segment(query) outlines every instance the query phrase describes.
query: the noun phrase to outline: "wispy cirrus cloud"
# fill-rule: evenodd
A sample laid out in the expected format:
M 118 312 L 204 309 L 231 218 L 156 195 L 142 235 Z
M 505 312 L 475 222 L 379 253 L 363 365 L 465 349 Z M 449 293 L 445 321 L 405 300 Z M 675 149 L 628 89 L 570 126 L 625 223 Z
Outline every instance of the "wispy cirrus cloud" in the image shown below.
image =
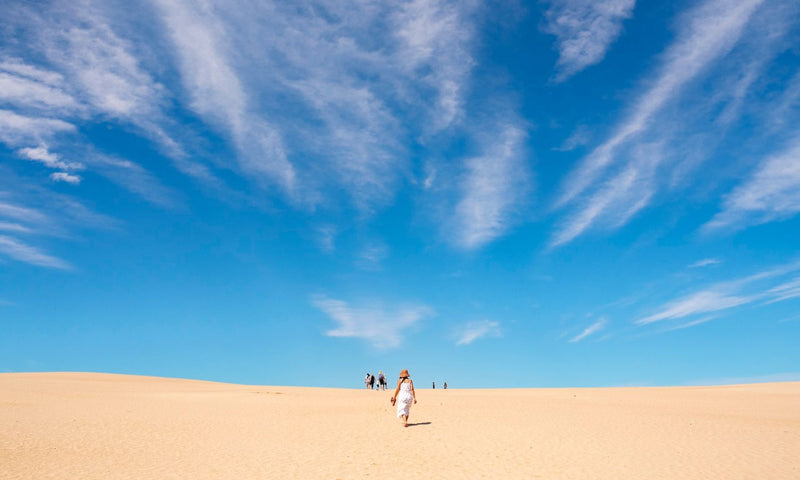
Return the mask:
M 469 54 L 473 35 L 467 14 L 475 8 L 474 3 L 443 0 L 417 0 L 413 2 L 387 2 L 379 3 L 320 1 L 294 8 L 275 1 L 248 5 L 247 14 L 237 5 L 220 2 L 156 2 L 180 64 L 184 88 L 192 109 L 210 123 L 225 131 L 235 146 L 240 168 L 245 177 L 265 176 L 283 186 L 291 202 L 311 209 L 331 201 L 332 191 L 345 191 L 359 211 L 369 213 L 390 201 L 399 185 L 399 179 L 410 167 L 406 150 L 415 136 L 424 137 L 457 124 L 462 116 L 464 99 L 473 62 Z M 272 98 L 283 99 L 278 105 Z
M 0 222 L 0 231 L 12 232 L 19 233 L 28 233 L 32 231 L 29 227 L 27 227 L 18 223 L 4 222 Z
M 604 1 L 582 0 L 551 0 L 545 15 L 546 20 L 545 31 L 556 36 L 559 54 L 559 58 L 556 66 L 557 70 L 556 81 L 562 81 L 590 66 L 602 61 L 608 49 L 621 33 L 623 21 L 632 17 L 636 0 L 612 0 Z
M 691 315 L 711 313 L 750 303 L 756 298 L 754 297 L 740 296 L 728 294 L 713 289 L 709 289 L 692 294 L 672 302 L 664 306 L 658 312 L 640 319 L 636 321 L 637 324 L 642 325 L 665 320 L 684 318 Z
M 181 195 L 172 189 L 163 185 L 155 176 L 136 162 L 115 156 L 89 151 L 85 160 L 101 175 L 123 188 L 138 195 L 152 204 L 167 208 L 180 208 L 182 204 Z
M 722 264 L 721 260 L 714 258 L 706 258 L 697 261 L 689 265 L 688 268 L 700 268 L 715 265 Z
M 72 268 L 70 264 L 63 260 L 42 251 L 17 239 L 4 235 L 0 235 L 0 253 L 15 260 L 36 266 L 68 270 Z
M 41 145 L 37 147 L 28 147 L 17 150 L 18 155 L 29 160 L 39 162 L 50 168 L 65 170 L 80 170 L 86 168 L 82 163 L 66 161 L 60 159 L 59 155 L 49 151 L 45 145 Z
M 470 52 L 471 43 L 473 43 L 474 27 L 464 18 L 475 9 L 476 1 L 456 2 L 445 0 L 415 0 L 401 5 L 393 20 L 397 36 L 401 41 L 399 56 L 401 66 L 407 75 L 414 75 L 422 69 L 429 72 L 421 81 L 435 92 L 435 99 L 429 112 L 430 126 L 434 131 L 438 131 L 460 121 L 464 111 L 464 99 L 469 79 L 469 74 L 475 63 Z
M 32 224 L 40 225 L 49 222 L 49 218 L 47 215 L 36 209 L 23 206 L 6 201 L 0 200 L 0 216 Z
M 390 252 L 389 248 L 385 243 L 379 242 L 370 242 L 363 247 L 358 255 L 356 264 L 363 269 L 376 271 L 381 269 L 381 263 L 386 259 Z
M 716 230 L 734 230 L 753 225 L 789 218 L 800 212 L 800 136 L 788 148 L 764 159 L 756 169 L 724 198 L 721 209 L 703 228 L 706 232 Z
M 72 111 L 80 107 L 80 103 L 71 95 L 64 90 L 64 81 L 62 75 L 26 64 L 19 59 L 9 58 L 0 61 L 0 101 L 19 107 L 38 109 L 52 109 L 58 111 Z
M 176 1 L 157 1 L 157 5 L 169 36 L 174 44 L 180 65 L 184 87 L 189 96 L 190 107 L 212 124 L 220 126 L 233 142 L 238 153 L 237 158 L 240 168 L 247 174 L 272 181 L 289 192 L 294 188 L 295 169 L 287 159 L 281 136 L 271 124 L 250 109 L 253 101 L 229 60 L 233 55 L 229 31 L 216 13 L 217 6 L 210 2 L 199 3 Z
M 709 0 L 691 9 L 681 16 L 681 28 L 675 42 L 667 48 L 649 86 L 629 105 L 627 114 L 606 139 L 581 161 L 578 167 L 568 175 L 555 206 L 556 210 L 572 205 L 551 239 L 551 246 L 565 245 L 597 225 L 612 229 L 623 226 L 637 213 L 650 204 L 659 190 L 674 188 L 678 179 L 687 177 L 688 165 L 672 160 L 681 157 L 675 153 L 669 138 L 686 126 L 675 121 L 674 110 L 683 108 L 690 118 L 704 118 L 709 112 L 679 102 L 702 79 L 714 74 L 716 82 L 726 90 L 713 99 L 705 100 L 709 109 L 716 102 L 725 101 L 724 108 L 716 107 L 727 112 L 716 116 L 730 123 L 741 114 L 736 106 L 752 87 L 755 79 L 762 74 L 768 62 L 755 60 L 761 58 L 772 59 L 777 51 L 786 47 L 783 42 L 790 23 L 783 21 L 774 22 L 774 35 L 765 38 L 756 33 L 770 27 L 765 20 L 785 17 L 784 6 L 771 4 L 769 8 L 759 9 L 765 0 L 732 1 L 728 0 Z M 738 56 L 730 65 L 725 62 L 734 49 Z M 705 130 L 705 134 L 718 138 L 721 132 Z M 653 153 L 642 158 L 642 150 L 654 149 Z M 744 79 L 738 81 L 728 80 L 743 75 Z
M 800 283 L 797 277 L 787 278 L 800 272 L 800 262 L 795 261 L 769 269 L 763 270 L 742 278 L 714 284 L 670 301 L 657 308 L 655 312 L 634 321 L 638 325 L 646 325 L 658 322 L 672 321 L 701 316 L 705 317 L 691 321 L 682 327 L 693 326 L 716 318 L 723 312 L 747 305 L 756 306 L 785 301 L 800 297 Z
M 483 147 L 488 149 L 478 156 L 465 160 L 465 171 L 459 185 L 460 196 L 449 225 L 454 244 L 468 250 L 479 248 L 507 232 L 515 222 L 516 216 L 524 204 L 531 187 L 530 180 L 531 173 L 527 161 L 525 143 L 527 137 L 526 132 L 514 125 L 506 125 L 501 127 L 494 143 L 486 142 Z
M 615 154 L 634 137 L 647 129 L 656 114 L 671 100 L 678 96 L 686 85 L 722 56 L 729 52 L 740 38 L 752 14 L 764 0 L 733 1 L 729 0 L 709 0 L 685 14 L 683 23 L 687 25 L 678 38 L 663 54 L 663 63 L 658 69 L 659 73 L 649 88 L 644 91 L 633 104 L 630 112 L 623 121 L 614 129 L 614 133 L 584 159 L 579 169 L 571 175 L 558 204 L 568 202 L 584 191 L 608 165 L 617 159 Z
M 481 320 L 479 321 L 469 322 L 460 327 L 456 335 L 456 345 L 468 345 L 479 339 L 487 337 L 497 337 L 501 336 L 502 332 L 499 322 L 490 320 Z
M 337 324 L 336 328 L 326 331 L 325 335 L 333 337 L 352 338 L 358 338 L 379 349 L 389 349 L 398 347 L 402 344 L 406 331 L 414 327 L 424 319 L 432 316 L 434 312 L 430 307 L 423 305 L 402 305 L 389 307 L 377 302 L 354 306 L 345 301 L 318 295 L 312 298 L 313 305 L 325 313 Z
M 767 296 L 770 297 L 767 303 L 774 303 L 782 301 L 800 297 L 800 276 L 776 286 L 772 288 L 767 292 Z
M 20 43 L 12 44 L 8 50 L 19 55 L 0 58 L 0 83 L 8 87 L 0 99 L 11 105 L 17 115 L 35 118 L 50 118 L 74 126 L 98 119 L 117 122 L 133 129 L 154 141 L 166 151 L 176 152 L 175 143 L 160 125 L 166 121 L 162 110 L 166 103 L 167 90 L 147 71 L 137 54 L 134 42 L 119 35 L 107 14 L 108 5 L 89 0 L 80 0 L 75 6 L 55 1 L 47 9 L 39 10 L 22 3 L 12 10 L 10 21 L 24 33 Z M 52 134 L 64 129 L 57 129 L 57 124 L 50 123 L 41 125 L 43 131 L 49 126 Z M 86 140 L 76 136 L 69 136 L 72 142 L 85 142 Z M 35 64 L 23 58 L 37 58 L 39 63 Z M 53 141 L 51 147 L 58 149 L 62 144 Z M 42 143 L 40 134 L 39 142 L 29 138 L 27 143 Z
M 47 214 L 48 222 L 25 226 L 32 235 L 67 235 L 68 226 L 108 225 L 114 222 L 103 215 L 91 211 L 76 198 L 41 191 L 56 184 L 80 185 L 87 177 L 98 173 L 157 205 L 170 208 L 178 204 L 175 194 L 162 186 L 142 164 L 128 160 L 106 161 L 110 157 L 98 153 L 82 130 L 85 125 L 97 122 L 116 125 L 152 140 L 161 149 L 176 154 L 175 141 L 164 131 L 165 116 L 163 112 L 167 97 L 166 89 L 149 73 L 139 57 L 135 42 L 119 35 L 119 28 L 107 14 L 111 5 L 88 0 L 81 0 L 75 5 L 54 1 L 43 10 L 24 2 L 12 2 L 6 11 L 8 24 L 16 28 L 20 39 L 11 43 L 7 37 L 0 37 L 5 49 L 0 58 L 0 134 L 0 141 L 14 150 L 16 158 L 38 163 L 57 172 L 38 173 L 49 181 L 42 181 L 28 175 L 15 177 L 17 181 L 3 184 L 17 199 L 17 207 L 24 208 L 25 203 L 37 205 L 36 209 Z M 17 252 L 24 252 L 27 243 L 17 239 Z M 47 260 L 28 263 L 46 266 Z M 30 258 L 37 259 L 35 252 L 28 250 Z M 79 187 L 72 192 L 79 195 Z
M 37 145 L 62 133 L 70 133 L 76 130 L 75 125 L 63 120 L 41 116 L 35 116 L 19 114 L 8 110 L 0 109 L 0 142 L 13 147 L 32 144 Z
M 179 171 L 222 194 L 261 197 L 279 198 L 308 213 L 330 208 L 340 212 L 342 201 L 355 207 L 364 219 L 391 203 L 404 181 L 413 175 L 417 152 L 437 159 L 453 138 L 468 138 L 475 154 L 463 158 L 459 185 L 440 198 L 460 217 L 448 234 L 460 248 L 476 249 L 507 232 L 527 190 L 523 124 L 512 109 L 491 116 L 491 106 L 470 103 L 480 2 L 445 0 L 371 2 L 318 0 L 299 6 L 278 2 L 152 1 L 132 15 L 120 10 L 122 3 L 81 0 L 76 4 L 55 0 L 45 10 L 15 1 L 7 19 L 21 39 L 1 38 L 9 48 L 0 61 L 0 139 L 21 157 L 61 171 L 45 173 L 50 185 L 69 183 L 81 188 L 100 175 L 160 207 L 173 208 L 181 202 L 152 172 L 160 158 L 126 158 L 94 146 L 89 130 L 101 123 L 151 143 Z M 216 133 L 209 141 L 223 154 L 209 154 L 194 146 L 199 131 Z M 425 188 L 435 190 L 437 181 L 448 181 L 433 163 Z M 245 179 L 247 187 L 234 192 L 224 184 Z
M 81 181 L 81 177 L 77 175 L 73 175 L 65 172 L 55 172 L 50 175 L 51 180 L 58 182 L 62 182 L 67 183 L 74 185 L 78 185 Z
M 33 184 L 27 184 L 7 166 L 0 164 L 0 230 L 4 236 L 3 247 L 0 251 L 0 255 L 12 260 L 26 263 L 33 266 L 71 270 L 69 262 L 48 253 L 36 244 L 45 236 L 60 239 L 69 239 L 75 229 L 112 229 L 118 227 L 117 221 L 105 215 L 97 213 L 69 195 L 53 192 L 46 187 Z
M 683 323 L 671 326 L 665 329 L 665 331 L 672 331 L 685 329 L 704 324 L 713 320 L 716 318 L 714 315 L 708 315 Z
M 579 125 L 564 141 L 561 146 L 553 148 L 554 151 L 559 151 L 566 152 L 575 150 L 577 148 L 587 144 L 591 138 L 591 131 L 584 125 Z
M 607 323 L 607 319 L 601 318 L 595 322 L 587 327 L 582 331 L 578 334 L 573 337 L 568 341 L 571 343 L 575 343 L 579 342 L 592 335 L 602 330 L 606 327 Z

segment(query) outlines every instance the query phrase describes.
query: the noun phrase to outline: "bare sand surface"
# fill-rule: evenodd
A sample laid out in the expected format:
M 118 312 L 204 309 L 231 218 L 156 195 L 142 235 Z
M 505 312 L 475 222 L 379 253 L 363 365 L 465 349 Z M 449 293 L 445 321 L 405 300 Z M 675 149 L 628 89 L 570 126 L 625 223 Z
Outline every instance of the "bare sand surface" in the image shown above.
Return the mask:
M 0 479 L 16 479 L 464 479 L 481 478 L 504 479 L 800 479 L 800 382 L 708 387 L 560 389 L 417 390 L 419 403 L 411 409 L 411 426 L 403 428 L 389 402 L 391 392 L 359 390 L 237 385 L 162 378 L 80 373 L 0 373 Z

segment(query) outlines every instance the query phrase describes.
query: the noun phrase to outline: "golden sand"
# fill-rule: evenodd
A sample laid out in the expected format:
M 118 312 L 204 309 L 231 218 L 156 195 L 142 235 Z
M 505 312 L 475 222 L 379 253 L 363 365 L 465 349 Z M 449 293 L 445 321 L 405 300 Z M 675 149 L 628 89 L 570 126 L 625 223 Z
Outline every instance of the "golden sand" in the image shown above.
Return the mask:
M 146 377 L 75 373 L 0 374 L 0 479 L 355 479 L 638 479 L 781 479 L 800 479 L 800 382 L 707 387 L 560 389 L 416 390 L 419 403 L 411 408 L 411 426 L 403 428 L 389 401 L 392 391 L 253 386 Z

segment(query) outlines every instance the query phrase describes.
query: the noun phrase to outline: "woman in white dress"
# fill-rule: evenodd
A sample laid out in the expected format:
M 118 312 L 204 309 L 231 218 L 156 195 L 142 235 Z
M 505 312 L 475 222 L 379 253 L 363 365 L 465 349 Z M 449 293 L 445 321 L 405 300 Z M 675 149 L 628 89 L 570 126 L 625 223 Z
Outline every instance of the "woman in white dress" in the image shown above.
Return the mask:
M 403 369 L 400 374 L 396 390 L 393 397 L 391 399 L 391 403 L 397 407 L 397 417 L 402 419 L 404 423 L 404 427 L 408 426 L 409 411 L 412 403 L 417 404 L 413 382 L 410 378 L 408 370 Z

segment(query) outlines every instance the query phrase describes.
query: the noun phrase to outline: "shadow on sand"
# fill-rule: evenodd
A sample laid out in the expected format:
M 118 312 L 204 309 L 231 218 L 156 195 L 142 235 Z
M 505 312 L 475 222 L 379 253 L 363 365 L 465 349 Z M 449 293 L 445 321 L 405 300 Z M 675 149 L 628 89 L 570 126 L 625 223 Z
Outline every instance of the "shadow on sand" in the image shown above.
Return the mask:
M 421 426 L 425 425 L 429 425 L 432 423 L 430 422 L 420 422 L 416 423 L 408 423 L 408 427 Z

